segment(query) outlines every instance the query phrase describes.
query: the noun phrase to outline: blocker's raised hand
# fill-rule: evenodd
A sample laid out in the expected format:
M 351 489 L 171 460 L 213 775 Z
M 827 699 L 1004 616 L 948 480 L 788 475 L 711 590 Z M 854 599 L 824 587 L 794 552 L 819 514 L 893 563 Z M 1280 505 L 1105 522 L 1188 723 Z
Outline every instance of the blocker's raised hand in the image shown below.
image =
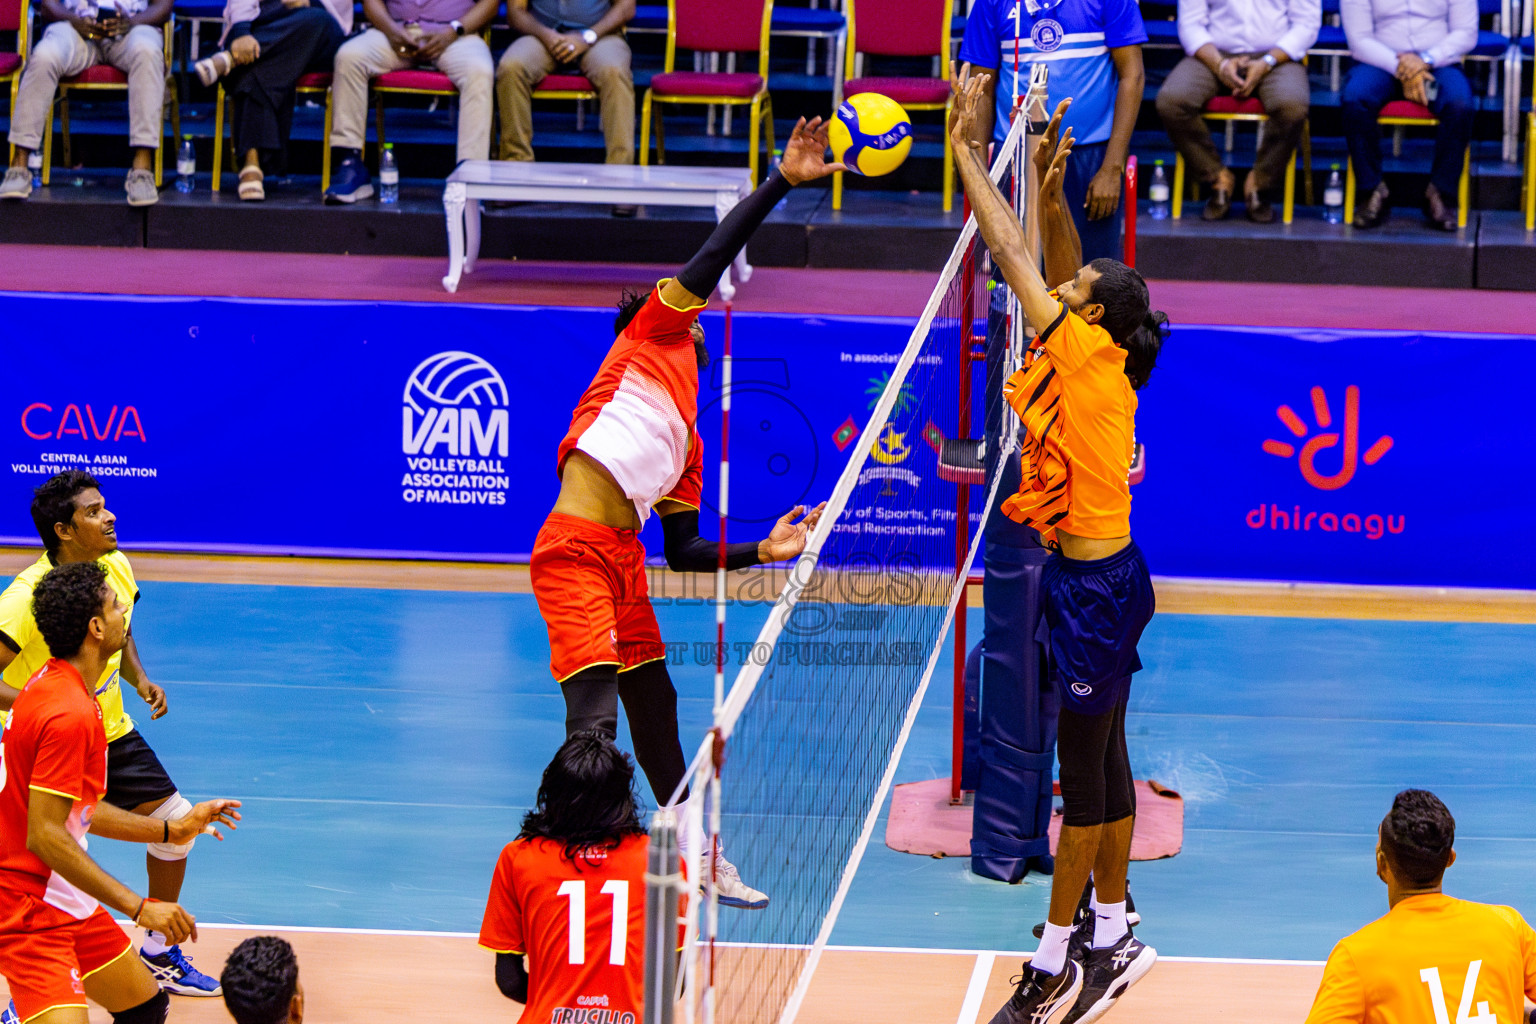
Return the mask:
M 951 85 L 953 98 L 948 128 L 951 143 L 957 153 L 969 150 L 982 150 L 986 144 L 974 139 L 979 104 L 986 101 L 983 90 L 991 76 L 984 74 L 972 75 L 971 66 L 968 62 L 962 65 L 956 73 L 952 63 Z
M 803 116 L 798 121 L 784 150 L 779 169 L 782 176 L 793 186 L 847 169 L 841 162 L 826 162 L 826 152 L 828 145 L 828 126 L 819 116 L 808 122 Z

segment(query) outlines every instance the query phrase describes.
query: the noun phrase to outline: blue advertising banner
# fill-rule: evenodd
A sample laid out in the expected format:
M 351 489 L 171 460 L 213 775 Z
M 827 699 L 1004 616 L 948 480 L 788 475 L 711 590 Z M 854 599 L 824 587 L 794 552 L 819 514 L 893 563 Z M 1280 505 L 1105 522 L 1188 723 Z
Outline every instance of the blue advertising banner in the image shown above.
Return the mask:
M 60 469 L 85 468 L 101 479 L 126 548 L 523 560 L 557 492 L 553 455 L 579 397 L 612 340 L 610 311 L 561 308 L 30 295 L 4 295 L 9 387 L 0 404 L 0 542 L 36 543 L 27 508 L 32 488 Z M 1141 401 L 1137 429 L 1148 450 L 1148 478 L 1134 490 L 1133 527 L 1155 574 L 1430 585 L 1536 587 L 1536 564 L 1527 539 L 1536 527 L 1536 489 L 1526 468 L 1536 437 L 1523 368 L 1536 353 L 1536 339 L 1526 337 L 1333 333 L 1178 326 Z M 846 529 L 898 532 L 937 561 L 952 552 L 953 508 L 915 508 L 918 482 L 934 474 L 937 436 L 955 434 L 954 409 L 919 398 L 867 437 L 866 416 L 911 328 L 910 320 L 737 314 L 732 448 L 732 536 L 753 536 L 791 505 L 823 499 L 858 444 L 873 452 L 841 525 Z M 715 495 L 719 381 L 709 370 L 700 376 L 706 503 Z M 723 317 L 711 310 L 702 319 L 716 339 Z

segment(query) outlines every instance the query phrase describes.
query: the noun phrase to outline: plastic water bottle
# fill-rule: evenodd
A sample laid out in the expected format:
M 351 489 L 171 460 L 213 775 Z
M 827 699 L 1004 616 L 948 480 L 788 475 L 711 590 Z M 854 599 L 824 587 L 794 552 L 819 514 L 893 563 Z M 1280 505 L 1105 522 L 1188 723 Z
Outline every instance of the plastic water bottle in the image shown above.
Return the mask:
M 196 170 L 196 158 L 192 140 L 190 135 L 185 135 L 178 151 L 176 189 L 179 193 L 186 194 L 193 193 Z
M 43 162 L 41 150 L 33 149 L 27 157 L 27 165 L 31 175 L 31 182 L 32 188 L 37 189 L 42 187 L 42 172 Z
M 1324 191 L 1324 221 L 1333 224 L 1339 224 L 1343 223 L 1344 187 L 1338 164 L 1334 163 Z
M 1162 160 L 1155 160 L 1153 173 L 1149 185 L 1150 215 L 1153 220 L 1169 219 L 1170 213 L 1170 187 Z
M 393 155 L 392 144 L 386 143 L 383 149 L 380 161 L 380 182 L 379 203 L 384 204 L 398 204 L 399 198 L 399 175 L 398 166 Z

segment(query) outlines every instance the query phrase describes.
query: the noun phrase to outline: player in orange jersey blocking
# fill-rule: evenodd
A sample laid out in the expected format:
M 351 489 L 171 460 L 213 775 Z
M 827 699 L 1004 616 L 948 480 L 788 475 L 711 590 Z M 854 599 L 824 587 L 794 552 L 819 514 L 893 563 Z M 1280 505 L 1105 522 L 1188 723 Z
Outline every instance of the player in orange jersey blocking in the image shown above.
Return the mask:
M 635 802 L 633 764 L 603 732 L 587 729 L 568 738 L 544 772 L 535 808 L 525 816 L 519 836 L 500 853 L 478 942 L 496 953 L 496 983 L 506 997 L 526 1005 L 520 1020 L 534 1024 L 639 1024 L 643 1009 L 644 933 L 648 839 Z
M 87 681 L 99 679 L 108 660 L 124 646 L 127 634 L 125 608 L 97 562 L 76 562 L 54 568 L 37 583 L 32 606 L 36 623 L 54 655 L 28 680 L 14 704 L 0 740 L 0 976 L 6 978 L 21 1024 L 87 1024 L 87 997 L 109 1010 L 116 1024 L 162 1024 L 169 1000 L 102 903 L 178 942 L 196 938 L 195 919 L 179 905 L 142 898 L 102 870 L 87 854 L 86 833 L 139 843 L 187 842 L 206 832 L 222 839 L 214 823 L 236 827 L 238 801 L 218 800 L 202 803 L 174 820 L 161 820 L 119 809 L 101 799 L 107 783 L 107 743 L 100 708 Z
M 1386 884 L 1389 913 L 1340 941 L 1331 953 L 1307 1024 L 1449 1024 L 1524 1024 L 1526 998 L 1536 998 L 1536 933 L 1514 908 L 1453 899 L 1442 892 L 1443 873 L 1455 862 L 1453 817 L 1440 799 L 1424 789 L 1400 791 L 1378 829 L 1375 873 Z
M 675 571 L 710 572 L 717 568 L 718 546 L 699 534 L 703 454 L 698 429 L 698 370 L 709 363 L 699 316 L 722 275 L 760 223 L 793 186 L 844 169 L 826 162 L 827 130 L 820 119 L 800 119 L 771 178 L 731 210 L 688 264 L 644 295 L 624 293 L 615 322 L 616 339 L 578 405 L 556 455 L 561 484 L 558 500 L 536 537 L 530 563 L 531 584 L 550 638 L 552 672 L 566 700 L 566 736 L 591 728 L 616 737 L 618 706 L 623 701 L 638 762 L 659 805 L 667 805 L 682 788 L 687 765 L 678 738 L 677 695 L 666 668 L 666 649 L 648 596 L 641 529 L 653 510 L 662 517 L 667 565 Z M 796 506 L 778 521 L 765 539 L 727 545 L 727 570 L 797 558 L 822 511 Z M 717 854 L 714 869 L 720 904 L 744 908 L 766 907 L 768 896 L 743 884 L 734 866 Z M 692 840 L 686 833 L 679 840 L 686 850 Z
M 955 99 L 949 127 L 956 164 L 984 240 L 1035 335 L 1020 369 L 1004 384 L 1003 395 L 1022 423 L 1020 489 L 1000 505 L 1006 516 L 1035 529 L 1051 553 L 1042 574 L 1044 616 L 1049 627 L 1049 660 L 1061 704 L 1057 732 L 1063 814 L 1047 922 L 1037 951 L 1024 967 L 1013 997 L 992 1017 L 992 1024 L 1090 1024 L 1105 1014 L 1122 994 L 1154 965 L 1157 952 L 1130 933 L 1127 920 L 1126 877 L 1136 804 L 1125 738 L 1125 715 L 1132 674 L 1141 668 L 1136 645 L 1156 606 L 1149 571 L 1130 533 L 1129 469 L 1135 446 L 1136 391 L 1145 385 L 1164 340 L 1166 317 L 1151 310 L 1147 286 L 1136 270 L 1109 258 L 1082 265 L 1080 244 L 1061 189 L 1073 142 L 1070 130 L 1055 138 L 1070 101 L 1060 104 L 1041 144 L 1043 171 L 1036 203 L 1047 275 L 1062 284 L 1048 288 L 1018 217 L 991 179 L 974 128 L 987 75 L 972 76 L 968 64 L 953 77 Z M 1090 876 L 1094 882 L 1093 919 L 1074 931 L 1074 916 Z

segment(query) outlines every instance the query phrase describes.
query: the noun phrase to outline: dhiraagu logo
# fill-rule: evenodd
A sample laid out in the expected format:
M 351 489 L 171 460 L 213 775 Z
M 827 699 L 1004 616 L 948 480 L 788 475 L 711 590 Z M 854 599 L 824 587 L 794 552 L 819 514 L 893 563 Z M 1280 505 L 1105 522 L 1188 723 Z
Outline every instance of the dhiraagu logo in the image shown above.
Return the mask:
M 1370 445 L 1362 456 L 1360 452 L 1360 390 L 1356 385 L 1346 387 L 1342 426 L 1335 430 L 1333 414 L 1324 389 L 1314 385 L 1310 394 L 1317 432 L 1313 434 L 1299 415 L 1286 404 L 1278 406 L 1277 416 L 1296 439 L 1305 439 L 1299 450 L 1290 442 L 1266 439 L 1261 447 L 1265 452 L 1283 458 L 1297 456 L 1299 469 L 1305 481 L 1318 490 L 1339 490 L 1352 480 L 1361 462 L 1372 467 L 1389 452 L 1395 443 L 1391 436 L 1383 434 Z M 1339 460 L 1338 470 L 1327 475 L 1317 467 L 1316 460 L 1321 453 L 1328 452 L 1333 456 L 1336 447 Z
M 402 411 L 402 450 L 407 457 L 401 495 L 407 503 L 474 504 L 503 505 L 510 480 L 502 460 L 509 454 L 509 391 L 497 369 L 478 355 L 461 351 L 445 351 L 427 357 L 410 373 L 404 389 Z
M 1312 425 L 1287 404 L 1280 404 L 1275 413 L 1292 440 L 1265 439 L 1260 446 L 1265 453 L 1288 461 L 1293 458 L 1304 481 L 1313 488 L 1326 493 L 1340 491 L 1352 481 L 1362 466 L 1375 467 L 1394 447 L 1394 438 L 1383 432 L 1361 452 L 1361 392 L 1359 386 L 1349 385 L 1345 389 L 1341 423 L 1337 421 L 1325 389 L 1317 385 L 1310 389 Z M 1304 509 L 1298 502 L 1288 507 L 1273 503 L 1261 503 L 1244 517 L 1248 528 L 1290 531 L 1361 534 L 1371 540 L 1405 532 L 1406 514 L 1396 513 Z

